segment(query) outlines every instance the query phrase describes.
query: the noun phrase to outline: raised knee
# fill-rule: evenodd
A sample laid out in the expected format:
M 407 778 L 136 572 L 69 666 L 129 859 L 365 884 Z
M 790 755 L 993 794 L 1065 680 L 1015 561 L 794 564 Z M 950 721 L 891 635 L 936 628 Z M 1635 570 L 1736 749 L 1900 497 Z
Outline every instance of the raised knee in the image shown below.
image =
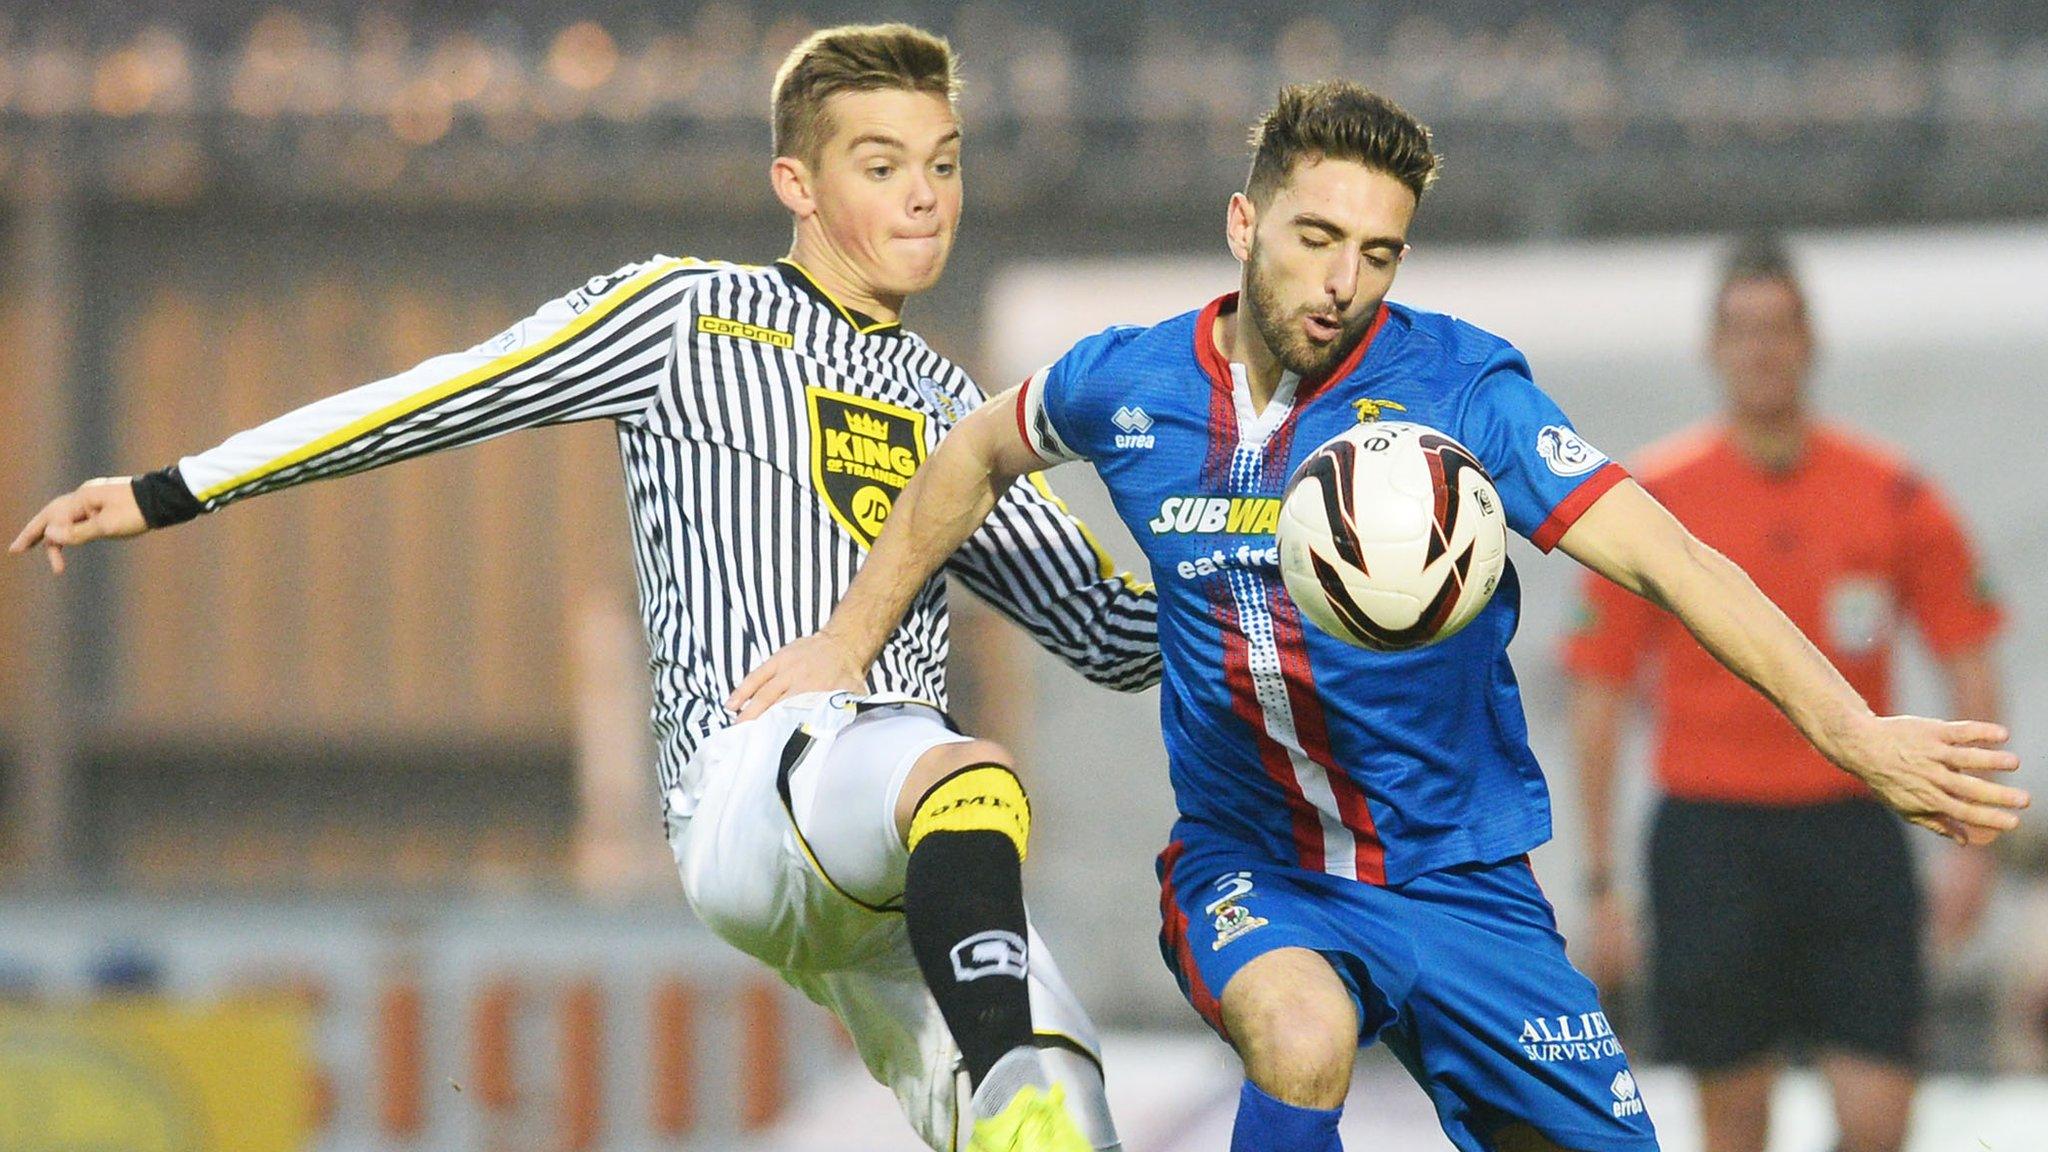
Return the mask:
M 1247 1073 L 1263 1090 L 1288 1103 L 1328 1109 L 1342 1103 L 1348 1087 L 1357 1046 L 1356 1026 L 1347 1002 L 1339 1012 L 1326 996 L 1285 985 L 1264 988 L 1239 1009 L 1230 1023 L 1231 1036 L 1245 1062 Z
M 1030 804 L 1019 779 L 1011 768 L 1000 760 L 964 757 L 959 766 L 942 775 L 921 795 L 905 827 L 905 846 L 914 853 L 921 841 L 934 833 L 985 832 L 997 833 L 1012 841 L 1021 862 L 1026 857 L 1031 821 Z M 974 741 L 960 747 L 979 745 L 1001 752 L 1001 747 L 990 742 Z
M 963 767 L 987 764 L 999 765 L 1015 773 L 1015 759 L 1006 747 L 993 740 L 977 738 L 939 745 L 926 754 L 935 776 L 942 776 Z

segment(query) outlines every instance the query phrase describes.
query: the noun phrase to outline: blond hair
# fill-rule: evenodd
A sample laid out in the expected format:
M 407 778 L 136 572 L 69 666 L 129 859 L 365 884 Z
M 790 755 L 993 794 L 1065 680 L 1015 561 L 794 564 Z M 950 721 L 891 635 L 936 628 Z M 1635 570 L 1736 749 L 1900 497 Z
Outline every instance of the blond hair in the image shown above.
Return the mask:
M 947 39 L 905 23 L 834 26 L 814 33 L 792 48 L 778 69 L 772 90 L 773 144 L 775 154 L 814 163 L 832 131 L 824 106 L 837 93 L 890 90 L 932 93 L 954 102 L 960 89 L 957 60 Z

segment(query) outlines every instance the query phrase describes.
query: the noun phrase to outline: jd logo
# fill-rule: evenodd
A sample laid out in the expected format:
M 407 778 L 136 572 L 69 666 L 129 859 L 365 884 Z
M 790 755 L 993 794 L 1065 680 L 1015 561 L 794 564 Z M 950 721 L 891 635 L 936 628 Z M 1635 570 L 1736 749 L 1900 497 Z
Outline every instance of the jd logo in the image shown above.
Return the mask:
M 870 485 L 860 489 L 853 497 L 851 512 L 861 532 L 866 534 L 871 540 L 878 537 L 893 506 L 890 498 L 881 488 Z
M 924 413 L 816 386 L 807 387 L 812 443 L 812 478 L 816 492 L 834 518 L 865 548 L 870 547 L 885 525 L 894 502 L 924 458 Z

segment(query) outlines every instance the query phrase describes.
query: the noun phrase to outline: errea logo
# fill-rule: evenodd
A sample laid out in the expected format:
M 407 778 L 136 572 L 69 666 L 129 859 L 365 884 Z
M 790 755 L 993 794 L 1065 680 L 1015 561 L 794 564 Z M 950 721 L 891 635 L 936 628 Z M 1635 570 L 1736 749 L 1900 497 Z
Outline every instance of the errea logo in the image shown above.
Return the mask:
M 1643 1114 L 1644 1108 L 1637 1084 L 1630 1071 L 1624 1068 L 1616 1074 L 1610 1085 L 1610 1089 L 1617 1101 L 1611 1106 L 1612 1114 L 1616 1119 Z
M 1140 406 L 1122 406 L 1112 415 L 1112 423 L 1122 431 L 1114 437 L 1115 446 L 1121 448 L 1153 448 L 1157 438 L 1149 433 L 1155 422 Z

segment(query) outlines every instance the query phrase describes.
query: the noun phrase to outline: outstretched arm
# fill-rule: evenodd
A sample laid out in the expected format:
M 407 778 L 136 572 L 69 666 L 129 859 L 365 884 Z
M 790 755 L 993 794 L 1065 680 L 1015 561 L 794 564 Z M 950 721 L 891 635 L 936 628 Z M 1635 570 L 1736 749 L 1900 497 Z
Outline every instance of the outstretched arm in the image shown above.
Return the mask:
M 1943 721 L 1907 716 L 1878 717 L 1816 647 L 1760 592 L 1741 569 L 1695 537 L 1633 481 L 1623 481 L 1595 502 L 1562 537 L 1558 546 L 1592 570 L 1671 612 L 1717 660 L 1770 699 L 1823 755 L 1870 786 L 1876 795 L 1905 819 L 1962 843 L 1987 843 L 2018 825 L 2014 811 L 2029 803 L 2026 792 L 1979 778 L 1978 773 L 2011 771 L 2019 765 L 2017 756 L 2000 748 L 2009 736 L 2005 727 L 1985 721 Z
M 95 480 L 50 502 L 17 536 L 9 549 L 17 554 L 41 544 L 55 572 L 64 571 L 63 548 L 99 539 L 124 537 L 181 522 L 239 499 L 319 479 L 351 474 L 439 450 L 476 443 L 517 429 L 598 418 L 632 418 L 650 406 L 666 371 L 676 319 L 692 280 L 716 269 L 696 261 L 663 259 L 629 266 L 553 301 L 491 340 L 464 351 L 434 357 L 400 374 L 338 393 L 278 417 L 165 469 L 138 477 Z
M 785 646 L 745 677 L 726 704 L 743 720 L 755 718 L 783 697 L 809 691 L 837 689 L 861 690 L 868 669 L 918 593 L 962 543 L 984 522 L 1002 494 L 1022 475 L 1046 466 L 1018 434 L 1015 419 L 1017 395 L 1013 388 L 968 414 L 945 438 L 898 497 L 882 533 L 826 625 L 817 633 Z

